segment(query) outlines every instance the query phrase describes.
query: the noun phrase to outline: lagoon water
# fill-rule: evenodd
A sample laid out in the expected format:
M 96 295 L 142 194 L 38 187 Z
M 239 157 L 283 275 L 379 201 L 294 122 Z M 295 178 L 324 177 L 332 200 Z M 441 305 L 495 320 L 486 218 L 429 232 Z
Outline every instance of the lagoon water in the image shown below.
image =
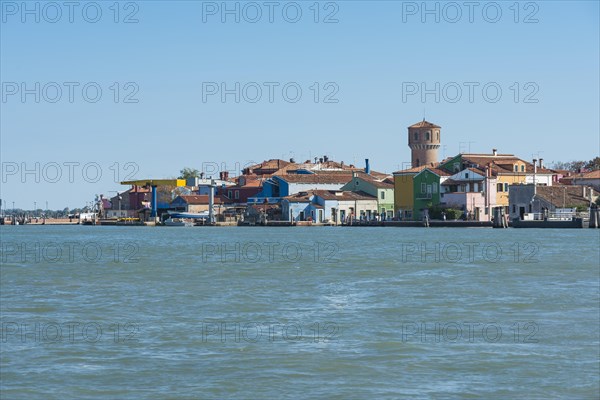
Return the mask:
M 600 398 L 600 263 L 599 230 L 403 228 L 203 228 L 55 226 L 1 226 L 2 260 L 0 275 L 2 338 L 1 342 L 0 395 L 2 399 L 198 398 L 209 399 L 326 398 L 335 399 L 456 398 Z

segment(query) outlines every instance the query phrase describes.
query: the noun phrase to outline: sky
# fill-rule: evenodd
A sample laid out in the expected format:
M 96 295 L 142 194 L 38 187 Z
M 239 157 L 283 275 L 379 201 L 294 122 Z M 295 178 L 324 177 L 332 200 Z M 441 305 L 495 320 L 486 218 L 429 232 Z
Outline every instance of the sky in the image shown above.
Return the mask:
M 221 169 L 235 175 L 247 164 L 273 158 L 304 160 L 326 155 L 335 160 L 362 166 L 366 157 L 374 170 L 390 173 L 410 165 L 407 127 L 425 118 L 442 127 L 440 159 L 462 152 L 491 152 L 492 148 L 527 159 L 544 157 L 546 165 L 554 161 L 589 160 L 600 154 L 599 9 L 598 1 L 482 2 L 323 1 L 271 2 L 142 1 L 52 2 L 1 0 L 0 77 L 2 88 L 0 107 L 0 137 L 2 176 L 0 195 L 5 209 L 34 207 L 56 209 L 83 207 L 98 194 L 110 195 L 128 188 L 118 183 L 125 179 L 175 178 L 183 167 L 192 167 L 216 176 Z

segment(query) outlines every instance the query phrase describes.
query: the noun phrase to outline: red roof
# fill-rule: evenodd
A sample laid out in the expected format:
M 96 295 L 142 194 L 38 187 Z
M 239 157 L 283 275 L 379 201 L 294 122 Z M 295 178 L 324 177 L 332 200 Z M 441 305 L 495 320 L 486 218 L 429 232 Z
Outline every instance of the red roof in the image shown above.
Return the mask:
M 408 127 L 411 128 L 442 128 L 439 126 L 429 122 L 424 119 L 422 119 L 424 120 L 410 126 Z
M 321 190 L 320 190 L 314 190 L 313 193 L 318 196 L 326 200 L 376 200 L 377 198 L 364 192 L 360 191 L 356 192 L 350 191 Z
M 423 165 L 416 167 L 403 170 L 400 170 L 393 173 L 394 175 L 401 174 L 416 174 L 422 171 L 423 169 L 428 168 L 434 168 L 440 165 L 438 164 L 440 163 L 435 163 L 431 165 Z
M 353 172 L 349 171 L 345 173 L 329 173 L 307 174 L 296 174 L 280 175 L 279 178 L 286 181 L 290 183 L 325 184 L 332 184 L 336 183 L 340 184 L 344 184 L 348 182 L 352 179 L 352 173 Z
M 583 179 L 600 179 L 600 170 L 595 170 L 584 174 L 579 178 Z

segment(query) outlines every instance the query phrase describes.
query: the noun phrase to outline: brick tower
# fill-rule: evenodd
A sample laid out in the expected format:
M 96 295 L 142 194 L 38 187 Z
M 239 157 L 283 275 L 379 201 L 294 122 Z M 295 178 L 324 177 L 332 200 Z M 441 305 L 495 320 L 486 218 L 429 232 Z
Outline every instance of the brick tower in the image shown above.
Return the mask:
M 438 162 L 438 150 L 440 146 L 440 133 L 441 127 L 426 121 L 424 120 L 408 127 L 408 144 L 412 151 L 412 167 L 416 167 L 424 165 L 430 165 Z

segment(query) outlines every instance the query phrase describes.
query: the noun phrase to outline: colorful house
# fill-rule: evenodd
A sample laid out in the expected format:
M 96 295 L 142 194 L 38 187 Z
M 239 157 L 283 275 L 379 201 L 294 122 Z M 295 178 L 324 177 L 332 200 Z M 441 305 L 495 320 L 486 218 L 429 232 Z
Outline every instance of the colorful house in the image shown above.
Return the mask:
M 317 221 L 324 219 L 324 216 L 315 215 L 313 204 L 314 194 L 311 192 L 302 192 L 296 194 L 284 197 L 281 203 L 282 215 L 285 220 L 292 221 L 306 221 L 309 217 L 313 217 L 312 220 Z
M 319 223 L 332 223 L 337 225 L 359 219 L 366 220 L 370 220 L 374 219 L 378 209 L 378 203 L 376 197 L 363 192 L 358 192 L 334 190 L 315 190 L 313 191 L 303 192 L 288 196 L 282 199 L 282 212 L 283 218 L 292 221 L 305 221 L 310 220 Z
M 306 192 L 314 190 L 338 190 L 352 179 L 352 171 L 341 171 L 337 172 L 326 172 L 299 174 L 273 175 L 264 182 L 262 191 L 255 196 L 248 199 L 248 204 L 259 204 L 263 202 L 265 198 L 271 203 L 275 203 L 280 201 L 280 199 L 297 193 Z
M 541 160 L 539 165 L 535 165 L 527 162 L 511 154 L 498 154 L 495 149 L 491 154 L 460 154 L 440 163 L 439 168 L 449 172 L 454 173 L 470 168 L 474 168 L 478 170 L 483 174 L 488 167 L 490 175 L 497 178 L 495 204 L 505 207 L 506 212 L 508 212 L 509 198 L 508 190 L 510 185 L 531 183 L 535 182 L 538 185 L 552 186 L 554 172 L 543 167 Z
M 413 177 L 413 183 L 414 202 L 413 211 L 413 220 L 420 220 L 425 216 L 425 212 L 432 207 L 440 204 L 440 185 L 452 175 L 448 172 L 438 168 L 427 167 Z
M 496 193 L 496 185 L 497 179 L 494 177 L 486 177 L 484 173 L 474 168 L 468 168 L 451 176 L 442 183 L 440 193 L 440 205 L 448 208 L 452 208 L 462 210 L 469 220 L 483 221 L 487 221 L 491 220 L 492 214 L 492 209 L 495 205 Z
M 393 174 L 394 184 L 394 208 L 396 215 L 399 220 L 413 220 L 414 200 L 414 185 L 413 180 L 416 175 L 428 166 L 420 166 L 418 167 L 412 168 L 394 172 Z
M 368 174 L 364 173 L 355 173 L 350 181 L 346 185 L 342 186 L 341 190 L 345 191 L 362 192 L 366 193 L 377 198 L 378 205 L 377 208 L 377 212 L 381 217 L 383 219 L 392 219 L 394 215 L 394 184 L 390 183 L 387 181 L 380 181 Z

